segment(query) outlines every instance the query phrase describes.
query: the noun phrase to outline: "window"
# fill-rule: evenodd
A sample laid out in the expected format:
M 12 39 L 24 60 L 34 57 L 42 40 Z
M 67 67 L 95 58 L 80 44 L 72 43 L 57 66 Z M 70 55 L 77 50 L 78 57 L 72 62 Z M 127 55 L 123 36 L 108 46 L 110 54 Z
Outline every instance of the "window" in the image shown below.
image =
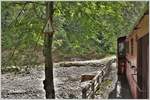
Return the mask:
M 134 49 L 133 44 L 134 46 L 133 41 L 133 37 L 131 40 L 131 55 L 133 55 L 133 51 Z
M 119 43 L 119 54 L 120 56 L 124 56 L 125 54 L 125 49 L 123 41 L 122 43 Z

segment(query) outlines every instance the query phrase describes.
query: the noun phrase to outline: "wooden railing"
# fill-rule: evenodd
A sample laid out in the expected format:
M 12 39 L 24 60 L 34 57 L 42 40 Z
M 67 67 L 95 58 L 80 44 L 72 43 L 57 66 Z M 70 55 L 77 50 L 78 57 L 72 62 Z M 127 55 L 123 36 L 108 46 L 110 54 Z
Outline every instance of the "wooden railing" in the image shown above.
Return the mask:
M 99 86 L 103 80 L 105 75 L 107 74 L 110 68 L 110 67 L 112 64 L 113 63 L 117 60 L 115 59 L 110 60 L 105 66 L 104 64 L 104 68 L 100 71 L 99 71 L 95 77 L 90 81 L 90 84 L 85 85 L 87 86 L 82 87 L 82 98 L 84 99 L 88 98 L 92 98 L 93 99 L 95 95 L 96 91 L 97 91 Z

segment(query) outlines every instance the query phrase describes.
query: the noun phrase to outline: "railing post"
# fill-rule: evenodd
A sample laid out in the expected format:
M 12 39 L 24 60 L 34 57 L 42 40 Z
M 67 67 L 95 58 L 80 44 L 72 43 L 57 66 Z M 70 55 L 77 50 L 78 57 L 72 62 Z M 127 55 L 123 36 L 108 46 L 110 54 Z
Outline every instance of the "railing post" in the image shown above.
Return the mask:
M 95 92 L 94 89 L 94 82 L 92 82 L 92 86 L 91 87 L 92 93 L 91 98 L 94 99 Z
M 97 81 L 98 85 L 100 82 L 99 80 L 100 76 L 98 74 Z
M 103 80 L 104 74 L 104 70 L 102 70 L 102 72 L 101 83 Z
M 85 99 L 86 99 L 86 88 L 83 88 L 82 91 L 82 98 Z

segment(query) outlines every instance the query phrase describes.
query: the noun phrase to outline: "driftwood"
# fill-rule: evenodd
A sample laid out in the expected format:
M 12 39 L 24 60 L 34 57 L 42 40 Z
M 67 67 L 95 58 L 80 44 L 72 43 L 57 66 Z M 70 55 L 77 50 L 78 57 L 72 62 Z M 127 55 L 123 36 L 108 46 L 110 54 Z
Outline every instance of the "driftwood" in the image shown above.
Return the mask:
M 83 82 L 91 80 L 96 76 L 94 75 L 81 75 L 81 82 Z
M 91 63 L 77 62 L 63 62 L 65 63 L 60 63 L 60 66 L 64 67 L 77 66 L 75 67 L 86 66 L 90 66 L 99 67 L 104 66 L 104 64 L 98 63 L 92 63 L 91 61 Z
M 60 66 L 65 67 L 76 66 L 77 67 L 84 66 L 88 66 L 101 67 L 105 66 L 105 64 L 111 59 L 115 57 L 113 55 L 112 57 L 108 57 L 103 59 L 97 60 L 81 61 L 75 61 L 61 62 L 59 64 Z

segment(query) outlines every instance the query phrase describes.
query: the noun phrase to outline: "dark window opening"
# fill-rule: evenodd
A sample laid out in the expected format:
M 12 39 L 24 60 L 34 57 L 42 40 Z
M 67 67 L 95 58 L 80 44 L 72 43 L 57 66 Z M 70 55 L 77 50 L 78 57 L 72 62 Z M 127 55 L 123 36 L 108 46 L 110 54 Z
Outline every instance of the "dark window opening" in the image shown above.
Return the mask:
M 125 56 L 125 45 L 122 41 L 122 43 L 119 43 L 119 56 Z

